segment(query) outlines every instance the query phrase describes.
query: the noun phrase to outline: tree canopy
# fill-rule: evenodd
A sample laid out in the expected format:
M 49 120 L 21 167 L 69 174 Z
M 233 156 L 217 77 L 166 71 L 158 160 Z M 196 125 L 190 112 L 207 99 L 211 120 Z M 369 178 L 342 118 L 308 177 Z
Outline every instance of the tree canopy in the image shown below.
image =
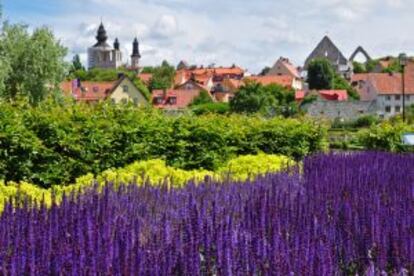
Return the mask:
M 205 104 L 212 103 L 213 101 L 212 97 L 209 94 L 206 90 L 201 90 L 199 96 L 195 98 L 191 104 L 191 106 L 193 106 Z
M 11 24 L 4 21 L 0 36 L 0 96 L 5 100 L 13 101 L 20 97 L 26 97 L 30 103 L 36 104 L 47 97 L 49 95 L 58 93 L 60 83 L 64 78 L 66 68 L 66 64 L 64 61 L 67 51 L 54 36 L 51 30 L 47 28 L 39 28 L 29 33 L 28 26 L 19 24 Z
M 173 86 L 175 75 L 175 70 L 174 66 L 171 66 L 167 61 L 163 61 L 161 65 L 162 66 L 152 68 L 152 70 L 147 70 L 153 74 L 149 86 L 150 90 L 165 89 L 171 88 Z
M 278 85 L 273 84 L 265 86 L 259 83 L 249 81 L 244 84 L 236 93 L 235 97 L 230 102 L 230 107 L 232 112 L 241 113 L 260 113 L 267 116 L 283 115 L 287 117 L 296 113 L 298 109 L 295 100 L 294 92 L 291 90 Z
M 317 90 L 330 89 L 332 88 L 335 75 L 335 71 L 328 59 L 325 58 L 316 59 L 311 61 L 308 67 L 308 78 L 309 88 Z

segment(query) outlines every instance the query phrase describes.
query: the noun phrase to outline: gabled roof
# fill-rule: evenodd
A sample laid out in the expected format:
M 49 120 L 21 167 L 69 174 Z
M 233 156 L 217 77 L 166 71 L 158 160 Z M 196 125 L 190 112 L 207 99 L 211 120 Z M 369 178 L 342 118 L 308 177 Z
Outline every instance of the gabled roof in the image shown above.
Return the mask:
M 331 61 L 330 62 L 334 64 L 347 65 L 348 61 L 339 49 L 332 41 L 328 36 L 324 36 L 324 37 L 319 43 L 306 60 L 305 64 L 305 68 L 307 68 L 310 62 L 315 59 L 318 58 L 326 58 Z
M 165 91 L 161 90 L 154 90 L 152 93 L 152 101 L 155 107 L 161 109 L 183 109 L 189 106 L 194 100 L 196 98 L 200 95 L 200 90 L 190 90 L 174 89 L 170 89 Z M 161 99 L 161 104 L 154 100 L 158 98 Z M 175 98 L 175 103 L 171 103 L 170 98 Z
M 94 102 L 104 100 L 109 96 L 112 90 L 116 86 L 115 84 L 119 81 L 105 82 L 93 82 L 85 81 L 81 82 L 81 87 L 78 87 L 75 80 L 71 81 L 68 81 L 61 83 L 61 88 L 66 96 L 72 96 L 78 101 L 90 102 Z
M 245 78 L 245 80 L 254 81 L 263 85 L 267 85 L 274 84 L 280 85 L 284 87 L 291 88 L 294 80 L 292 76 L 284 75 L 280 76 L 253 76 Z
M 348 95 L 346 90 L 320 90 L 319 93 L 320 96 L 326 100 L 333 101 L 347 101 L 348 99 Z
M 144 83 L 148 84 L 151 81 L 153 74 L 149 73 L 140 73 L 142 74 L 138 74 L 137 77 L 141 79 Z
M 376 93 L 380 95 L 387 95 L 402 94 L 402 74 L 398 73 L 370 73 L 366 74 L 357 74 L 353 76 L 352 81 L 356 82 L 359 81 L 363 81 L 366 83 L 370 83 L 375 90 Z M 405 77 L 405 94 L 414 94 L 414 76 L 411 72 L 407 70 Z
M 273 67 L 272 67 L 267 75 L 277 75 L 275 74 L 271 74 L 272 70 L 274 70 L 276 71 L 278 66 L 282 66 L 286 68 L 286 69 L 290 74 L 292 76 L 296 78 L 301 78 L 299 71 L 289 60 L 289 59 L 282 57 L 280 57 L 275 63 Z

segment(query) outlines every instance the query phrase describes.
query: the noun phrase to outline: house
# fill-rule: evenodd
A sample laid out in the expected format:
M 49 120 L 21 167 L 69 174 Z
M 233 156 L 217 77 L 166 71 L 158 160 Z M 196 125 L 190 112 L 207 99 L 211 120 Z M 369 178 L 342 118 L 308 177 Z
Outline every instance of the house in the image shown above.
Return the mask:
M 183 84 L 179 85 L 176 86 L 175 89 L 182 90 L 204 90 L 208 92 L 210 92 L 213 86 L 213 84 L 212 77 L 199 77 L 193 76 L 193 77 L 189 79 L 185 82 Z
M 214 85 L 215 84 L 222 81 L 227 78 L 231 79 L 235 79 L 242 80 L 246 71 L 235 65 L 229 67 L 206 67 L 208 68 L 200 67 L 191 67 L 185 68 L 187 67 L 180 66 L 181 69 L 176 71 L 176 80 L 175 78 L 176 84 L 181 84 L 186 81 L 193 76 L 212 76 Z
M 112 89 L 109 94 L 109 97 L 113 103 L 122 103 L 133 102 L 137 106 L 149 106 L 148 101 L 142 93 L 129 78 L 124 76 L 116 83 L 114 85 Z
M 295 92 L 295 99 L 298 103 L 299 102 L 303 101 L 305 97 L 309 95 L 313 95 L 317 96 L 320 100 L 327 101 L 348 101 L 348 94 L 346 90 L 326 90 L 312 91 L 308 93 L 302 90 L 300 90 Z
M 294 79 L 294 83 L 292 86 L 295 90 L 299 90 L 303 89 L 303 82 L 299 71 L 287 58 L 281 57 L 276 62 L 266 75 L 267 76 L 289 76 L 293 78 Z
M 298 90 L 302 90 L 302 82 L 300 81 L 296 81 L 298 80 L 293 77 L 288 75 L 277 75 L 271 76 L 268 75 L 264 76 L 254 76 L 248 77 L 243 80 L 248 81 L 253 81 L 259 83 L 263 85 L 267 85 L 274 84 L 282 86 L 286 88 Z
M 148 106 L 149 104 L 145 97 L 128 77 L 124 76 L 117 81 L 109 82 L 91 82 L 87 81 L 83 82 L 76 80 L 64 82 L 60 85 L 63 93 L 74 98 L 77 102 L 96 103 L 106 100 L 110 100 L 114 103 L 123 103 L 132 102 L 138 106 Z
M 352 85 L 358 92 L 362 100 L 371 101 L 375 102 L 377 109 L 377 114 L 381 117 L 388 118 L 402 113 L 403 95 L 402 73 L 368 73 L 366 74 L 355 74 L 352 79 Z M 414 62 L 410 61 L 405 68 L 404 81 L 405 86 L 404 90 L 405 98 L 405 106 L 407 107 L 414 104 Z
M 307 70 L 310 63 L 314 60 L 320 58 L 324 58 L 328 59 L 337 72 L 347 79 L 351 78 L 352 72 L 352 66 L 351 62 L 347 59 L 339 49 L 332 41 L 328 36 L 324 36 L 317 46 L 311 53 L 305 61 L 304 70 Z
M 141 79 L 141 80 L 145 85 L 149 85 L 152 79 L 153 74 L 149 73 L 141 73 L 136 76 L 140 79 Z
M 221 102 L 226 102 L 224 103 L 230 102 L 231 99 L 234 98 L 236 92 L 239 88 L 239 87 L 243 85 L 244 82 L 241 80 L 231 79 L 226 77 L 223 81 L 218 83 L 213 87 L 212 92 L 213 95 L 216 100 L 216 101 Z
M 159 109 L 166 110 L 181 110 L 186 108 L 199 96 L 201 91 L 197 89 L 195 90 L 170 89 L 168 90 L 154 90 L 152 93 L 152 103 L 154 107 Z

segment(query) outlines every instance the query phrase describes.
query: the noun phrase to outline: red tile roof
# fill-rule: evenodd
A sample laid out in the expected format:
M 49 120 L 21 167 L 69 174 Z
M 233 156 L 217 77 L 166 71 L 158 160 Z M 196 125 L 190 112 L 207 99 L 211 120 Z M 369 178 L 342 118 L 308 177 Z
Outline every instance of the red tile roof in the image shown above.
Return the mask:
M 305 91 L 301 90 L 297 91 L 295 93 L 295 100 L 298 101 L 302 101 L 305 97 L 306 93 L 305 95 Z
M 326 100 L 335 101 L 347 101 L 348 99 L 348 95 L 346 90 L 320 90 L 319 93 L 320 96 Z
M 292 75 L 293 76 L 300 79 L 301 77 L 299 71 L 289 60 L 290 59 L 285 58 L 281 58 L 281 60 L 284 65 Z
M 289 88 L 291 88 L 294 80 L 292 76 L 282 75 L 284 76 L 253 76 L 245 78 L 246 80 L 257 81 L 255 82 L 260 83 L 263 85 L 276 84 Z
M 152 78 L 152 74 L 150 73 L 142 73 L 137 76 L 137 77 L 141 79 L 144 83 L 148 84 L 151 80 Z
M 81 87 L 77 87 L 77 85 L 73 83 L 77 81 L 68 81 L 61 83 L 61 88 L 66 95 L 74 97 L 78 101 L 90 102 L 94 102 L 106 99 L 113 88 L 118 81 L 106 82 L 91 82 L 87 81 L 81 82 Z
M 164 92 L 163 90 L 154 90 L 152 93 L 152 100 L 154 107 L 161 109 L 183 109 L 189 106 L 193 101 L 196 98 L 200 95 L 200 90 L 181 90 L 171 89 Z M 161 99 L 161 102 L 158 102 L 157 99 Z M 170 100 L 175 98 L 175 102 Z

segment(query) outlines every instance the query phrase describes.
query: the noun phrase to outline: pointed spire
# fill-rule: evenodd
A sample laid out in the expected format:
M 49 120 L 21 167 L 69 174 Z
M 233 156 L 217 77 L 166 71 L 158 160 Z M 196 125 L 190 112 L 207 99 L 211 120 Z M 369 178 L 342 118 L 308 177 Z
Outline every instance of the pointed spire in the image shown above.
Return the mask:
M 116 50 L 120 50 L 120 44 L 118 38 L 116 38 L 114 42 L 114 49 Z
M 133 42 L 133 51 L 131 57 L 136 57 L 140 58 L 141 56 L 139 50 L 139 43 L 137 38 L 135 38 Z
M 96 38 L 97 40 L 97 44 L 93 47 L 104 46 L 108 46 L 106 42 L 108 38 L 105 28 L 102 22 L 101 23 L 98 29 Z

